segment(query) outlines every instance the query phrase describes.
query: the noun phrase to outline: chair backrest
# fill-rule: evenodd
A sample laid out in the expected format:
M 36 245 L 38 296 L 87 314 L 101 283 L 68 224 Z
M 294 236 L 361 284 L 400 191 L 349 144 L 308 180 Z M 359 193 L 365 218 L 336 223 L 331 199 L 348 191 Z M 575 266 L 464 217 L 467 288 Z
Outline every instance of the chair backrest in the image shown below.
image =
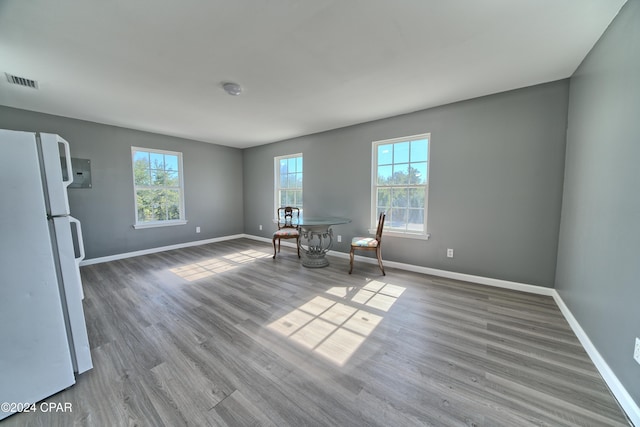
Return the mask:
M 384 223 L 386 215 L 383 211 L 379 216 L 378 224 L 376 234 L 376 239 L 380 244 L 383 231 Z
M 278 225 L 278 229 L 287 228 L 298 228 L 299 217 L 300 213 L 300 209 L 299 208 L 287 206 L 288 207 L 284 207 L 278 208 L 277 213 Z

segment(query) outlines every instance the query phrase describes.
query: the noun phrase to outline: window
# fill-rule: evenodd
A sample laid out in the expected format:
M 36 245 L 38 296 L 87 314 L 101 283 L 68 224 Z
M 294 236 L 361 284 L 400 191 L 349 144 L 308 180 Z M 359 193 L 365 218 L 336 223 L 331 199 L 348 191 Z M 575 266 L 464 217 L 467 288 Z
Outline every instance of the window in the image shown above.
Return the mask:
M 186 224 L 184 213 L 184 196 L 182 173 L 182 153 L 167 151 L 132 147 L 132 157 L 136 215 L 135 228 L 140 228 Z
M 287 206 L 298 207 L 302 212 L 303 202 L 303 155 L 301 153 L 292 155 L 275 157 L 275 189 L 274 200 L 275 208 Z
M 428 165 L 430 133 L 407 137 L 373 142 L 372 193 L 371 225 L 375 229 L 378 216 L 381 212 L 386 212 L 385 233 L 408 237 L 427 238 Z

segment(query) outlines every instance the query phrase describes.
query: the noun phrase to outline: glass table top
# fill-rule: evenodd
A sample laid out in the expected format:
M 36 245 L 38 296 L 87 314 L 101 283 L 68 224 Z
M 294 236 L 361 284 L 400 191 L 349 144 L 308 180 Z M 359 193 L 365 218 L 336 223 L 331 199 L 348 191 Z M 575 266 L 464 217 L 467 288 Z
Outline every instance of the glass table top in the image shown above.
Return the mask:
M 302 214 L 297 222 L 300 226 L 323 225 L 334 225 L 350 223 L 352 219 L 341 217 L 329 217 L 331 216 L 321 217 L 317 216 L 311 217 L 306 217 Z
M 307 226 L 327 226 L 343 224 L 350 223 L 352 219 L 343 217 L 323 216 L 306 216 L 302 215 L 298 218 L 294 218 L 292 222 L 294 225 Z M 278 219 L 273 219 L 274 223 L 278 223 Z M 283 221 L 281 218 L 281 222 Z

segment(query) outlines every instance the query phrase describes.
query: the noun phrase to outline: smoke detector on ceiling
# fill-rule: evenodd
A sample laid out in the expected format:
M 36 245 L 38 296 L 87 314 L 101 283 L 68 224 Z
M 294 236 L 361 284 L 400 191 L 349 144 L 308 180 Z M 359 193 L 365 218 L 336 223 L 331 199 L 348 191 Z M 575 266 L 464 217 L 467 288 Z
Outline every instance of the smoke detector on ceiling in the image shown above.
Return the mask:
M 236 96 L 240 95 L 242 92 L 242 88 L 239 84 L 232 82 L 223 82 L 221 85 L 225 92 L 229 94 L 229 95 Z
M 6 76 L 9 83 L 24 87 L 26 87 L 34 89 L 38 89 L 38 82 L 34 80 L 9 74 L 10 73 L 5 73 Z

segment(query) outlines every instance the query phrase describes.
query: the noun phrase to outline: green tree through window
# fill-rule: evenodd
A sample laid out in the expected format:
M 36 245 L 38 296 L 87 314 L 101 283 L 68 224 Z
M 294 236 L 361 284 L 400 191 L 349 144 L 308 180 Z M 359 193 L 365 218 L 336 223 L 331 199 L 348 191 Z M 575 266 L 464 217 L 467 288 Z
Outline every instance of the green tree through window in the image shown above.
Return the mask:
M 372 225 L 381 212 L 385 212 L 387 216 L 384 229 L 394 232 L 409 234 L 426 235 L 426 217 L 428 186 L 428 172 L 429 134 L 416 135 L 418 136 L 373 142 L 375 176 L 373 185 L 372 204 L 375 208 L 372 213 Z
M 183 193 L 181 175 L 182 153 L 136 148 L 132 147 L 136 210 L 136 224 L 144 224 L 184 220 L 183 210 Z
M 275 202 L 276 208 L 288 206 L 296 207 L 300 208 L 302 213 L 303 203 L 303 158 L 302 154 L 295 154 L 293 155 L 283 156 L 275 158 L 275 174 L 276 178 L 275 189 Z

